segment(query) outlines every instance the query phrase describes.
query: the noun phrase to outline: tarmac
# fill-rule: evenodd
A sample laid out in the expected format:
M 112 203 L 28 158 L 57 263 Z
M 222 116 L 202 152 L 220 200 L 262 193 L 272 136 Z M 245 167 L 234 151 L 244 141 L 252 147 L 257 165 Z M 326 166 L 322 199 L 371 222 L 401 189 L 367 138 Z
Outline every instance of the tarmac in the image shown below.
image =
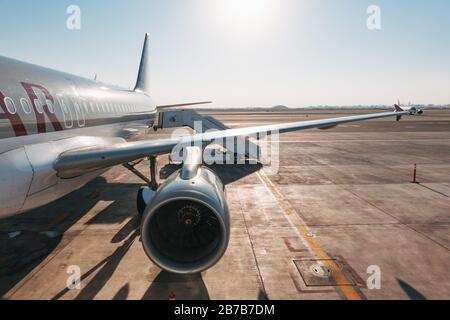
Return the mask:
M 139 217 L 136 211 L 136 194 L 143 181 L 123 167 L 115 167 L 79 190 L 49 205 L 18 216 L 0 220 L 0 298 L 9 300 L 90 299 L 231 299 L 270 300 L 365 299 L 450 299 L 450 118 L 450 110 L 426 110 L 424 115 L 405 117 L 401 122 L 385 119 L 343 125 L 329 130 L 305 130 L 279 136 L 280 157 L 277 172 L 264 171 L 260 164 L 213 166 L 226 185 L 227 197 L 232 218 L 231 239 L 227 252 L 218 264 L 200 275 L 181 276 L 163 272 L 147 258 L 140 242 Z M 289 112 L 207 112 L 231 127 L 236 127 L 344 116 L 357 111 L 295 111 Z M 168 156 L 158 158 L 161 181 L 179 167 L 168 164 Z M 79 288 L 68 289 L 68 284 L 78 270 L 82 276 Z M 148 162 L 144 161 L 137 167 L 148 173 Z M 167 137 L 171 132 L 164 130 L 157 132 L 158 137 Z M 417 164 L 417 179 L 413 184 L 413 166 Z

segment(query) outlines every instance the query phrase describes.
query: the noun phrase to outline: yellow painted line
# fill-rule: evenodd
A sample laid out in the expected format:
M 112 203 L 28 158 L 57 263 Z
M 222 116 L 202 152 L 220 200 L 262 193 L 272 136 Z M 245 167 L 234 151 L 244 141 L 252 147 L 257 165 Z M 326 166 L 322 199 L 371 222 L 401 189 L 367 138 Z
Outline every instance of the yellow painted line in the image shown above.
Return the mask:
M 298 231 L 318 259 L 323 260 L 324 266 L 328 268 L 333 276 L 338 287 L 349 300 L 361 300 L 360 294 L 350 285 L 339 285 L 339 283 L 351 283 L 332 259 L 320 246 L 315 239 L 311 236 L 311 232 L 305 223 L 299 216 L 295 210 L 266 175 L 262 169 L 257 174 L 259 178 L 264 185 L 271 193 L 277 201 L 291 223 Z

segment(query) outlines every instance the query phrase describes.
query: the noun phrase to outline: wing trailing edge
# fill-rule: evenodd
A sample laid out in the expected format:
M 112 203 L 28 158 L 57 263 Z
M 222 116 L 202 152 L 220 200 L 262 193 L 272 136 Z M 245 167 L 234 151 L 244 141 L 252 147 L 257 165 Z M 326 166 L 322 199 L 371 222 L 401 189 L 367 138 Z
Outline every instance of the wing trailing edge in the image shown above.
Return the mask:
M 175 146 L 179 145 L 188 146 L 196 143 L 205 144 L 225 138 L 231 137 L 250 136 L 258 134 L 263 135 L 271 134 L 275 132 L 284 133 L 315 128 L 325 128 L 342 124 L 360 121 L 392 117 L 397 117 L 410 114 L 405 111 L 390 112 L 361 115 L 328 119 L 269 125 L 224 130 L 192 135 L 193 136 L 175 137 L 166 139 L 129 142 L 100 147 L 96 148 L 73 150 L 62 153 L 54 164 L 54 168 L 62 178 L 69 178 L 102 168 L 106 168 L 154 155 L 170 153 Z

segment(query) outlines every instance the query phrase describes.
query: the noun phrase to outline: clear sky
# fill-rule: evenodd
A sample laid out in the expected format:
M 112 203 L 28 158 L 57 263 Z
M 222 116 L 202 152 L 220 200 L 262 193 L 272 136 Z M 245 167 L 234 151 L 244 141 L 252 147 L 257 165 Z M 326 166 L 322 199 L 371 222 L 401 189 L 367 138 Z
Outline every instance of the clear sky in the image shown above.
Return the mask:
M 99 80 L 128 88 L 134 86 L 144 34 L 148 31 L 152 37 L 152 92 L 161 103 L 174 103 L 195 100 L 214 100 L 216 106 L 231 107 L 286 105 L 293 107 L 320 105 L 392 104 L 399 98 L 406 102 L 444 104 L 450 103 L 450 0 L 444 0 L 338 0 L 77 0 L 0 0 L 1 23 L 0 34 L 0 55 L 7 56 L 91 78 L 98 73 Z M 67 7 L 74 4 L 81 8 L 81 30 L 73 31 L 66 27 Z M 368 30 L 366 22 L 369 16 L 366 11 L 369 5 L 378 5 L 381 10 L 381 30 Z

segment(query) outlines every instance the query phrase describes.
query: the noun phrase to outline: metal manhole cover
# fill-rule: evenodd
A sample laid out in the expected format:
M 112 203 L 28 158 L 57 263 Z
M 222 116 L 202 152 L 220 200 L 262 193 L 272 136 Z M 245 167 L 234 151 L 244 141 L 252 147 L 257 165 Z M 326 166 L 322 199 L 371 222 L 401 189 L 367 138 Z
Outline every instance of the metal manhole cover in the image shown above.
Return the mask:
M 328 260 L 314 259 L 308 260 L 293 260 L 303 280 L 308 287 L 323 286 L 355 286 L 356 282 L 350 273 L 346 271 L 345 267 L 340 261 L 333 259 Z M 333 269 L 338 271 L 333 272 Z

